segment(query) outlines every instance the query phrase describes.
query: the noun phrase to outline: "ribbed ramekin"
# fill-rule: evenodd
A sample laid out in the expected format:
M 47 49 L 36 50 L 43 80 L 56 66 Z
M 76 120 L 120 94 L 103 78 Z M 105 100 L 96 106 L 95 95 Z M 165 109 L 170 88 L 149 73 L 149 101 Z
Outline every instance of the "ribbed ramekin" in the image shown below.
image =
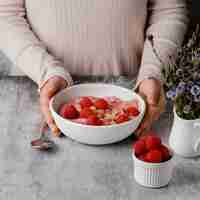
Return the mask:
M 172 156 L 170 160 L 164 162 L 158 163 L 151 163 L 140 160 L 136 157 L 134 152 L 133 150 L 132 154 L 134 165 L 134 177 L 137 183 L 141 185 L 146 187 L 157 188 L 167 186 L 170 181 L 171 180 L 174 167 L 174 154 L 172 150 L 166 145 L 164 146 L 167 146 L 170 151 L 171 155 Z

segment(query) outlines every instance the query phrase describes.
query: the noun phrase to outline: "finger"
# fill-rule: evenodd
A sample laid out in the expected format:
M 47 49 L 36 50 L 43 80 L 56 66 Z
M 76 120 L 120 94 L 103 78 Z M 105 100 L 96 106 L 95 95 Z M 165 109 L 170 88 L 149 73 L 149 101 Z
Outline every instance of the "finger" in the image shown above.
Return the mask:
M 144 129 L 137 135 L 137 138 L 140 138 L 144 136 L 148 135 L 148 134 L 151 129 L 152 128 L 148 127 Z
M 49 80 L 46 84 L 42 89 L 40 93 L 40 104 L 41 110 L 45 118 L 48 125 L 52 131 L 54 135 L 58 136 L 60 133 L 60 132 L 53 119 L 49 108 L 49 103 L 51 98 L 58 92 L 66 87 L 67 87 L 67 82 L 59 77 L 56 76 L 51 79 L 49 79 Z
M 158 106 L 159 98 L 160 97 L 156 95 L 158 94 L 149 94 L 146 99 L 147 99 L 148 104 L 154 106 Z
M 152 116 L 151 117 L 153 121 L 157 121 L 160 117 L 161 115 L 165 110 L 165 100 L 162 98 L 161 97 L 157 106 L 153 105 L 148 105 L 149 114 L 150 112 Z
M 158 106 L 160 98 L 160 90 L 156 89 L 156 90 L 151 89 L 153 90 L 149 90 L 147 94 L 146 93 L 146 98 L 147 102 L 149 105 Z
M 155 106 L 149 105 L 149 113 L 151 113 L 151 117 L 152 121 L 157 121 L 159 119 L 162 112 L 161 113 L 161 108 L 159 106 Z
M 147 105 L 147 111 L 143 120 L 139 127 L 136 131 L 136 134 L 139 138 L 142 134 L 143 135 L 147 132 L 148 132 L 149 129 L 151 129 L 153 122 L 157 120 L 158 118 L 159 120 L 160 114 L 159 110 L 157 106 Z
M 136 131 L 136 135 L 140 136 L 145 130 L 146 129 L 151 125 L 149 124 L 153 124 L 152 123 L 151 113 L 150 115 L 149 110 L 147 110 L 147 112 L 143 120 L 142 121 L 142 122 Z
M 152 123 L 153 122 L 145 121 L 141 124 L 141 125 L 136 131 L 135 133 L 137 137 L 140 137 L 146 134 L 147 134 L 147 132 L 151 129 Z
M 159 82 L 160 81 L 153 80 L 144 81 L 144 84 L 140 85 L 139 92 L 140 93 L 144 96 L 145 96 L 145 98 L 148 104 L 154 105 L 158 105 L 159 100 L 161 91 L 161 86 Z
M 58 136 L 60 131 L 59 130 L 56 125 L 52 117 L 51 113 L 49 109 L 49 104 L 50 98 L 46 95 L 42 95 L 40 99 L 40 104 L 41 110 L 47 123 L 49 127 L 53 133 L 54 135 Z
M 142 121 L 137 129 L 136 128 L 135 134 L 138 138 L 142 132 L 145 128 L 145 126 L 144 125 L 148 117 L 148 113 L 146 113 Z
M 165 111 L 166 105 L 166 99 L 164 94 L 164 90 L 162 90 L 161 93 L 159 101 L 159 105 L 158 103 L 160 109 L 160 113 L 163 113 Z
M 52 131 L 53 133 L 57 132 L 57 128 L 51 115 L 49 108 L 49 101 L 48 97 L 41 97 L 40 106 L 42 112 L 47 123 L 49 127 Z

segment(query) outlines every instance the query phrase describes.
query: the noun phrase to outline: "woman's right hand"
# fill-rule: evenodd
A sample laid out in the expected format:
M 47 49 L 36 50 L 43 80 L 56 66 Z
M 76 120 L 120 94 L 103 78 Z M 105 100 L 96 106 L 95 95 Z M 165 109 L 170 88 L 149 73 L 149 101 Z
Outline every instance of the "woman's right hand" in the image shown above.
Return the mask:
M 55 76 L 51 78 L 44 84 L 45 85 L 41 88 L 40 93 L 40 106 L 42 113 L 43 114 L 46 121 L 51 130 L 55 136 L 59 136 L 60 135 L 60 131 L 56 125 L 51 115 L 51 113 L 49 107 L 49 103 L 52 97 L 61 90 L 67 87 L 67 83 L 66 80 L 61 77 L 57 76 Z

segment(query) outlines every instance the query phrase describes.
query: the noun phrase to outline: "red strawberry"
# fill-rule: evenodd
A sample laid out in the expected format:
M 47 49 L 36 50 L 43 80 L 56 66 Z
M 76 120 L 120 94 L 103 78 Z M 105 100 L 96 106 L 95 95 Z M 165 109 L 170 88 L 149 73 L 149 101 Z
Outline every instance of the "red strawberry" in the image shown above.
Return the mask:
M 139 156 L 138 159 L 139 159 L 145 162 L 149 162 L 147 158 L 146 154 L 143 154 Z
M 150 151 L 146 154 L 146 158 L 148 162 L 155 163 L 160 163 L 162 160 L 162 152 L 156 149 Z
M 99 119 L 96 121 L 96 125 L 99 126 L 104 125 L 104 124 L 103 120 Z
M 162 153 L 163 161 L 166 161 L 170 159 L 170 154 L 169 150 L 166 146 L 162 145 L 161 145 L 159 149 Z
M 124 114 L 119 114 L 115 116 L 114 121 L 118 124 L 125 122 L 129 120 L 129 118 L 127 114 L 123 113 Z
M 98 126 L 103 124 L 102 120 L 101 120 L 97 117 L 93 115 L 92 115 L 88 117 L 87 120 L 87 124 L 90 125 L 94 125 Z
M 161 144 L 161 140 L 158 136 L 154 135 L 148 135 L 145 140 L 145 142 L 147 150 L 159 149 L 159 148 Z
M 80 117 L 83 118 L 87 118 L 92 115 L 96 115 L 94 113 L 90 108 L 86 107 L 84 108 L 80 111 Z
M 109 108 L 109 104 L 108 103 L 105 99 L 101 98 L 99 99 L 94 102 L 94 106 L 98 109 L 104 109 L 104 110 Z
M 129 116 L 131 116 L 135 117 L 139 115 L 140 113 L 138 109 L 135 107 L 131 106 L 127 108 L 126 111 L 127 112 Z
M 93 105 L 93 103 L 89 97 L 81 97 L 80 104 L 82 108 L 89 107 Z
M 138 156 L 143 154 L 147 152 L 145 151 L 147 151 L 145 146 L 145 142 L 141 140 L 139 140 L 133 144 L 134 152 L 135 150 L 135 155 Z
M 79 113 L 75 107 L 73 105 L 69 104 L 66 104 L 62 105 L 59 111 L 59 113 L 63 118 L 70 119 L 74 119 L 79 117 Z

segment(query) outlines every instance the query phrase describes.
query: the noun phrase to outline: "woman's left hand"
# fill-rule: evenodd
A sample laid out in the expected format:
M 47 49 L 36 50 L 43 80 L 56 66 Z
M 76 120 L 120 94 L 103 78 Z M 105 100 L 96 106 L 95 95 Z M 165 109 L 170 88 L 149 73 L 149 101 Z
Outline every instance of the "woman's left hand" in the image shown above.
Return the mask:
M 138 90 L 139 94 L 143 97 L 146 102 L 146 113 L 144 118 L 141 124 L 137 130 L 136 131 L 136 136 L 139 137 L 147 133 L 148 130 L 150 130 L 154 121 L 158 120 L 162 112 L 164 112 L 165 108 L 165 99 L 164 95 L 162 91 L 162 87 L 160 81 L 159 81 L 155 79 L 144 79 L 140 84 Z

